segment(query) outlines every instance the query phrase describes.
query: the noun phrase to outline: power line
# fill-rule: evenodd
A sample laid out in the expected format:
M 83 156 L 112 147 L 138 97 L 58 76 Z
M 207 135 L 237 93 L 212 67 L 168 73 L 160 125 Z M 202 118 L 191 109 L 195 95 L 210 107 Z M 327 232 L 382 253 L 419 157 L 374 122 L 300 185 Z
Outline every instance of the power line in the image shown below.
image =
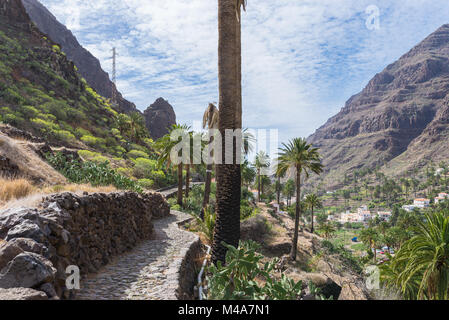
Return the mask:
M 116 49 L 117 48 L 113 47 L 112 52 L 113 52 L 112 59 L 112 65 L 113 63 L 112 70 L 112 81 L 111 100 L 113 105 L 117 105 L 117 97 L 116 78 L 116 60 L 117 54 Z

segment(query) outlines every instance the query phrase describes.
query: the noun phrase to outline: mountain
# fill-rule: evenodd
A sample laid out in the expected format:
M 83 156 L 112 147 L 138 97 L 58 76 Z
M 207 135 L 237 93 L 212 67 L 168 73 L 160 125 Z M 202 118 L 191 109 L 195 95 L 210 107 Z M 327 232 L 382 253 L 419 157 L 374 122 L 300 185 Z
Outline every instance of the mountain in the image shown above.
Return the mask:
M 382 167 L 385 172 L 394 175 L 399 175 L 411 169 L 422 167 L 430 161 L 438 161 L 449 158 L 448 137 L 449 131 L 449 25 L 443 25 L 397 61 L 387 67 L 370 81 L 363 91 L 350 98 L 340 112 L 329 120 L 307 140 L 320 149 L 325 167 L 325 171 L 322 176 L 324 183 L 330 186 L 338 184 L 344 175 L 356 169 Z
M 132 102 L 127 101 L 117 89 L 107 73 L 102 68 L 99 60 L 95 57 L 87 50 L 81 46 L 72 32 L 59 22 L 49 10 L 37 0 L 22 0 L 24 6 L 28 14 L 39 30 L 60 46 L 63 52 L 67 55 L 68 59 L 74 62 L 78 69 L 78 71 L 86 80 L 89 85 L 102 96 L 107 98 L 111 98 L 114 90 L 116 95 L 118 103 L 118 111 L 126 113 L 140 112 Z M 159 98 L 155 103 L 153 115 L 151 107 L 145 111 L 146 124 L 152 138 L 156 139 L 162 136 L 168 132 L 167 128 L 176 123 L 176 116 L 172 106 L 167 103 L 159 102 Z
M 118 91 L 113 82 L 109 79 L 109 75 L 103 70 L 98 59 L 94 57 L 91 53 L 81 46 L 71 31 L 58 21 L 50 11 L 37 0 L 22 0 L 24 6 L 31 19 L 42 32 L 59 45 L 64 53 L 66 53 L 68 58 L 74 62 L 80 73 L 86 80 L 88 84 L 102 96 L 111 99 L 113 91 L 115 91 L 120 112 L 128 113 L 137 111 L 136 106 L 122 97 L 122 94 Z
M 150 132 L 150 136 L 154 139 L 158 139 L 165 135 L 170 127 L 176 123 L 176 116 L 172 106 L 168 102 L 162 98 L 158 98 L 156 101 L 145 110 L 144 115 L 146 121 L 146 125 Z
M 106 99 L 96 93 L 79 74 L 75 65 L 61 50 L 59 46 L 48 38 L 33 24 L 20 0 L 0 0 L 0 121 L 30 132 L 53 145 L 92 150 L 119 157 L 126 153 L 129 144 L 117 128 L 115 119 L 118 114 L 111 106 Z

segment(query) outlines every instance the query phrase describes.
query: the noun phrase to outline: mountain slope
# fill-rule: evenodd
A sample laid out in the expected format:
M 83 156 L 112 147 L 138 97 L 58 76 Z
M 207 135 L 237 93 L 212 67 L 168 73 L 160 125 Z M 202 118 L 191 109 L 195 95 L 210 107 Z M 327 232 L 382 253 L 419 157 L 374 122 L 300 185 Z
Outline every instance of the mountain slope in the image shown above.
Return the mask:
M 423 166 L 431 159 L 449 158 L 449 149 L 445 138 L 449 130 L 448 126 L 449 60 L 449 25 L 444 25 L 399 59 L 373 78 L 362 92 L 350 98 L 342 110 L 307 139 L 321 150 L 326 168 L 322 177 L 327 185 L 336 185 L 345 173 L 355 169 L 386 165 L 385 170 L 393 174 L 399 174 L 415 166 Z
M 34 25 L 29 18 L 20 0 L 0 0 L 0 121 L 31 132 L 37 136 L 42 137 L 49 143 L 82 149 L 95 150 L 115 156 L 120 156 L 126 152 L 127 142 L 116 128 L 116 119 L 117 113 L 105 99 L 97 94 L 79 75 L 74 64 L 61 51 L 58 45 L 45 37 Z
M 176 123 L 176 116 L 172 106 L 168 103 L 162 104 L 158 104 L 160 97 L 152 106 L 158 103 L 157 108 L 149 107 L 143 114 L 138 110 L 134 104 L 123 98 L 122 94 L 118 91 L 113 82 L 109 79 L 109 75 L 103 70 L 98 59 L 87 50 L 81 46 L 72 32 L 59 22 L 53 14 L 43 5 L 37 0 L 21 0 L 24 6 L 31 19 L 42 33 L 46 34 L 50 39 L 60 45 L 63 52 L 66 53 L 69 60 L 73 61 L 77 67 L 79 72 L 86 80 L 89 85 L 102 96 L 111 99 L 114 90 L 116 95 L 118 104 L 118 111 L 128 113 L 138 112 L 145 116 L 147 128 L 152 138 L 155 139 L 159 138 L 168 132 L 167 128 Z
M 109 76 L 102 68 L 98 59 L 80 45 L 75 36 L 62 24 L 37 0 L 22 0 L 24 6 L 31 19 L 36 25 L 41 32 L 48 35 L 48 37 L 61 46 L 62 51 L 66 53 L 68 58 L 74 62 L 80 73 L 86 80 L 88 84 L 102 96 L 108 98 L 112 98 L 112 92 L 115 91 L 120 111 L 125 113 L 136 112 L 137 110 L 135 105 L 123 98 L 121 94 L 109 78 Z

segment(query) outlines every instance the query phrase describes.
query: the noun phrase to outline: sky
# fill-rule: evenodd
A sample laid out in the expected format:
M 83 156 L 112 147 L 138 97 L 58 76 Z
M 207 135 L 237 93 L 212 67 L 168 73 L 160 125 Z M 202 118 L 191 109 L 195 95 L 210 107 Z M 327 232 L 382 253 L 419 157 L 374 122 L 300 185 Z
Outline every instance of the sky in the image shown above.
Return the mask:
M 449 22 L 449 3 L 445 0 L 275 0 L 249 0 L 246 13 L 242 14 L 243 127 L 254 129 L 278 129 L 281 142 L 296 137 L 307 137 L 339 111 L 351 96 L 361 91 L 372 77 L 401 56 L 442 25 Z M 209 102 L 218 102 L 217 57 L 217 0 L 40 0 L 54 15 L 73 32 L 79 42 L 101 61 L 103 69 L 112 74 L 111 47 L 117 47 L 117 85 L 123 96 L 134 103 L 143 111 L 159 97 L 163 97 L 173 105 L 179 123 L 192 124 L 200 119 Z

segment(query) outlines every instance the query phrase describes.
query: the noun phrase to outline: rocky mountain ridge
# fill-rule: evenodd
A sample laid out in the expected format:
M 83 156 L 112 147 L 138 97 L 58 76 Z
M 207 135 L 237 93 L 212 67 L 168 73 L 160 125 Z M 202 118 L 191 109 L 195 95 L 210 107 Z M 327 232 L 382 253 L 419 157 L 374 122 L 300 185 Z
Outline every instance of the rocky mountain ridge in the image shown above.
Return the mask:
M 71 31 L 58 21 L 56 17 L 43 5 L 37 0 L 21 0 L 24 6 L 31 19 L 41 32 L 60 45 L 63 52 L 67 55 L 68 59 L 74 62 L 78 69 L 78 71 L 86 80 L 88 84 L 102 96 L 108 98 L 112 98 L 114 91 L 117 98 L 118 106 L 118 111 L 126 113 L 141 112 L 136 108 L 135 104 L 125 99 L 110 79 L 108 74 L 102 68 L 99 60 L 81 45 Z M 168 132 L 167 128 L 176 123 L 176 116 L 172 106 L 167 103 L 161 104 L 161 98 L 155 101 L 157 108 L 149 107 L 144 113 L 148 129 L 152 138 L 157 139 Z
M 444 141 L 449 131 L 448 123 L 449 105 L 448 97 L 449 89 L 449 25 L 443 25 L 397 61 L 387 67 L 370 81 L 363 91 L 350 98 L 343 109 L 307 139 L 320 149 L 326 169 L 322 177 L 330 185 L 338 183 L 345 174 L 359 168 L 382 166 L 387 173 L 399 174 L 416 167 L 422 167 L 431 160 L 436 161 L 449 158 L 449 149 Z

